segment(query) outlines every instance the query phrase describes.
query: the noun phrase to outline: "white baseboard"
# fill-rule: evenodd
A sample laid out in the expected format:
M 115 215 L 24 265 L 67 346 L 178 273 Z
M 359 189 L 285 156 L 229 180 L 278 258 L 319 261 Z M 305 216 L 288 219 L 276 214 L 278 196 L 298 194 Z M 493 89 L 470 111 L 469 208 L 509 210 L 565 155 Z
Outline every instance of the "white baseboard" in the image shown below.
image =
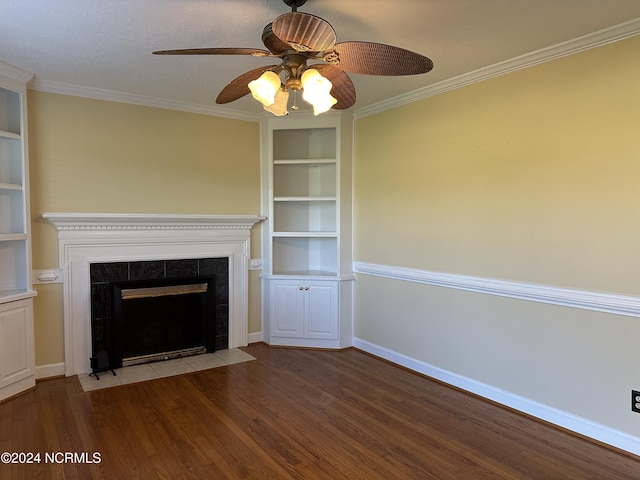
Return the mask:
M 44 379 L 52 377 L 63 376 L 65 375 L 65 363 L 58 363 L 56 364 L 50 364 L 46 365 L 36 366 L 35 371 L 35 377 L 37 380 Z
M 640 455 L 640 439 L 589 420 L 539 403 L 503 390 L 439 368 L 358 338 L 354 338 L 353 345 L 354 347 L 414 371 L 475 394 L 566 429 L 603 443 L 631 453 L 635 455 Z
M 263 341 L 263 333 L 261 332 L 258 332 L 254 333 L 249 333 L 248 336 L 248 342 L 249 344 L 254 343 L 258 343 Z

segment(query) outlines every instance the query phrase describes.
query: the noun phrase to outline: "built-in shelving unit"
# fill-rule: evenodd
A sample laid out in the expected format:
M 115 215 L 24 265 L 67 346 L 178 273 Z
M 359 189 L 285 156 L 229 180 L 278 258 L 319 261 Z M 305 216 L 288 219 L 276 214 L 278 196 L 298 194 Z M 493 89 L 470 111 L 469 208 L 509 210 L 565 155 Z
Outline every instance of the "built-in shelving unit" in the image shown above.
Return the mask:
M 265 336 L 268 343 L 276 344 L 327 347 L 341 347 L 351 343 L 350 332 L 351 317 L 343 313 L 351 302 L 351 202 L 350 180 L 351 176 L 351 116 L 345 119 L 339 115 L 306 118 L 297 116 L 290 118 L 269 118 L 263 122 L 263 190 L 268 219 L 263 245 L 264 249 L 263 276 L 265 280 Z
M 0 62 L 0 400 L 16 394 L 34 385 L 34 342 L 32 297 L 36 295 L 32 289 L 30 277 L 31 263 L 29 197 L 26 115 L 26 84 L 32 75 Z

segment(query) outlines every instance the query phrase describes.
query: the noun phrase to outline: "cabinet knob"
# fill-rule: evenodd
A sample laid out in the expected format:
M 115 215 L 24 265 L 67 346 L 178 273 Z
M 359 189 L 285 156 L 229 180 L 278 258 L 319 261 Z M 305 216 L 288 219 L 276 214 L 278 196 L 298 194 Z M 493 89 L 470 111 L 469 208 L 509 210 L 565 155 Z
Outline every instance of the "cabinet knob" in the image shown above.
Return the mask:
M 309 287 L 308 286 L 303 289 L 308 291 L 309 289 Z
M 302 285 L 301 287 L 300 285 L 299 290 L 302 291 L 303 289 Z

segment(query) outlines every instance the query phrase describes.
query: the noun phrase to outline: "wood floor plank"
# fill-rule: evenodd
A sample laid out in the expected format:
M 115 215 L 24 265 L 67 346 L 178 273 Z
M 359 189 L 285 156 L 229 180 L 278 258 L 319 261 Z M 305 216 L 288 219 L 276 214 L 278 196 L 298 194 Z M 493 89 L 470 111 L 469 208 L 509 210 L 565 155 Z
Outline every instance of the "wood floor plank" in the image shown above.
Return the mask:
M 64 462 L 24 465 L 0 464 L 0 479 L 211 479 L 343 480 L 466 479 L 623 480 L 640 478 L 640 460 L 461 391 L 403 369 L 353 349 L 338 351 L 279 349 L 257 344 L 245 348 L 257 360 L 183 375 L 84 393 L 76 377 L 39 382 L 36 389 L 0 405 L 0 451 L 49 453 L 70 452 L 101 455 L 101 463 Z

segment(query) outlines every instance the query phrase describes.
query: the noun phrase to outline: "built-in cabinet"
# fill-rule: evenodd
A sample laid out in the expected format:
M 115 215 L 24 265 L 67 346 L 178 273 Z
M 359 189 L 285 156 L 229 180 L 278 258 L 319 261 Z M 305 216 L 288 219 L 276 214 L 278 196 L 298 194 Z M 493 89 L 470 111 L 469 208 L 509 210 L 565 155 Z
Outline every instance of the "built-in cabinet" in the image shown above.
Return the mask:
M 306 280 L 297 279 L 293 280 L 279 280 L 271 282 L 270 296 L 272 300 L 272 314 L 273 322 L 271 332 L 272 336 L 279 338 L 299 338 L 334 341 L 338 340 L 338 294 L 337 281 Z
M 31 286 L 31 260 L 27 138 L 26 97 L 26 84 L 32 75 L 0 62 L 0 401 L 35 385 L 34 331 L 32 297 L 36 295 Z
M 353 277 L 351 267 L 351 145 L 352 117 L 348 112 L 317 117 L 294 116 L 285 118 L 268 118 L 263 123 L 263 201 L 268 219 L 263 239 L 264 306 L 263 310 L 265 342 L 280 345 L 339 348 L 351 345 L 351 297 Z

